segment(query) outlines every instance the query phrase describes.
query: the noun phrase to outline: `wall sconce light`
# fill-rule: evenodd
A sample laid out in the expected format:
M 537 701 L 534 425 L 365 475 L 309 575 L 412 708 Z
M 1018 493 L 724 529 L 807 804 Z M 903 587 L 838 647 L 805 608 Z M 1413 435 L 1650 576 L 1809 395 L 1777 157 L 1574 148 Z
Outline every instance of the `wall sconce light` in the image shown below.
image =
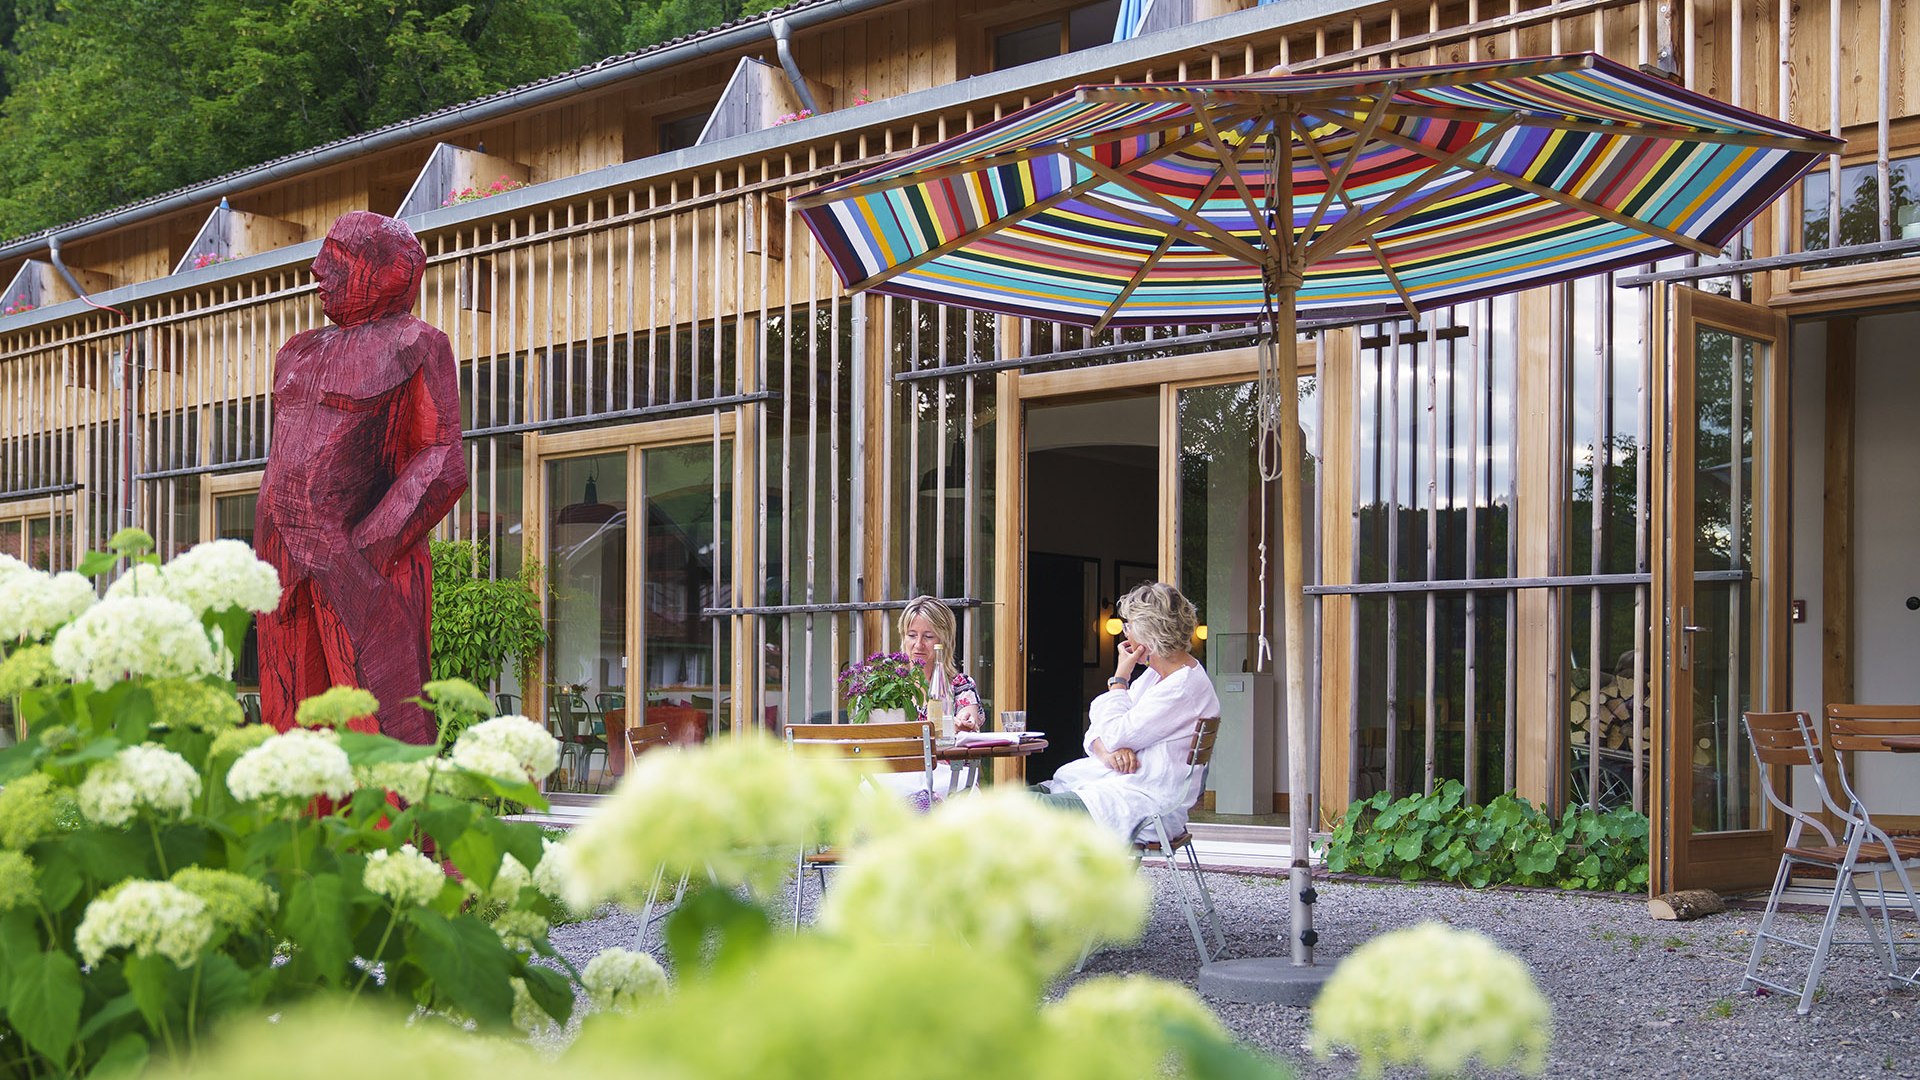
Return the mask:
M 1204 642 L 1208 637 L 1208 628 L 1206 624 L 1201 623 L 1196 626 L 1194 634 L 1196 640 Z
M 1124 628 L 1124 623 L 1118 616 L 1110 616 L 1105 620 L 1104 629 L 1109 636 L 1118 637 L 1122 632 Z

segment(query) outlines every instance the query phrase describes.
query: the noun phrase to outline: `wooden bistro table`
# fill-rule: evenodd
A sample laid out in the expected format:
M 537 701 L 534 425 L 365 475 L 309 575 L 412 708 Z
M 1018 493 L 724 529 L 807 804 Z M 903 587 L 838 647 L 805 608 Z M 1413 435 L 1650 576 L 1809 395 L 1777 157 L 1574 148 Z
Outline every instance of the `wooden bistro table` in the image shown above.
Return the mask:
M 1882 741 L 1893 752 L 1920 753 L 1920 735 L 1886 736 Z
M 974 787 L 977 783 L 982 762 L 993 759 L 1024 759 L 1048 748 L 1047 739 L 1037 736 L 1022 736 L 1016 741 L 963 742 L 942 740 L 934 752 L 935 759 L 950 764 L 949 794 Z

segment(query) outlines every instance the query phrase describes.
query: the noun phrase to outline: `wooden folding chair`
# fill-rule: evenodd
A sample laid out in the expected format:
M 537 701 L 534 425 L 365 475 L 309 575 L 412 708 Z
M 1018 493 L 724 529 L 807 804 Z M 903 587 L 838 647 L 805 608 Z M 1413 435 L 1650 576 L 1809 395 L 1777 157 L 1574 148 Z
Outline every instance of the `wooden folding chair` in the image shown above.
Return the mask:
M 664 867 L 657 868 L 642 906 L 639 929 L 634 946 L 635 951 L 645 951 L 647 938 L 654 922 L 678 905 L 684 897 L 689 879 L 685 872 L 677 883 L 671 905 L 665 907 L 656 915 L 664 880 Z M 624 732 L 629 767 L 643 754 L 671 746 L 668 724 L 657 723 L 628 728 Z
M 1822 774 L 1823 748 L 1805 712 L 1749 713 L 1742 715 L 1767 803 L 1792 820 L 1785 848 L 1742 981 L 1798 997 L 1797 1012 L 1808 1013 L 1833 945 L 1869 945 L 1877 954 L 1883 951 L 1888 976 L 1910 982 L 1899 975 L 1881 875 L 1891 867 L 1899 877 L 1911 904 L 1913 893 L 1905 869 L 1920 860 L 1920 840 L 1895 840 L 1876 827 L 1848 785 L 1849 806 L 1843 809 L 1833 797 Z M 1835 874 L 1835 888 L 1816 941 L 1809 942 L 1777 933 L 1778 906 L 1797 866 Z M 1839 838 L 1818 818 L 1782 800 L 1773 787 L 1770 766 L 1807 766 L 1822 808 L 1843 826 Z M 1811 953 L 1805 978 L 1797 987 L 1760 976 L 1762 960 L 1772 943 Z M 1835 940 L 1843 898 L 1849 898 L 1868 934 L 1867 940 Z M 1865 736 L 1844 712 L 1837 725 L 1829 719 L 1836 741 L 1828 749 L 1860 749 Z M 1875 874 L 1875 895 L 1881 906 L 1881 921 L 1876 926 L 1855 877 L 1868 872 Z M 1801 837 L 1808 827 L 1818 833 L 1824 844 L 1804 844 Z M 1886 750 L 1876 737 L 1871 749 Z
M 843 755 L 870 773 L 922 773 L 929 793 L 934 785 L 934 738 L 931 724 L 925 720 L 901 723 L 853 725 L 847 724 L 796 724 L 786 727 L 786 738 L 791 747 L 827 747 Z M 835 847 L 802 848 L 797 856 L 794 884 L 794 925 L 796 932 L 803 916 L 804 878 L 809 867 L 816 872 L 824 891 L 827 868 L 838 865 L 842 855 Z

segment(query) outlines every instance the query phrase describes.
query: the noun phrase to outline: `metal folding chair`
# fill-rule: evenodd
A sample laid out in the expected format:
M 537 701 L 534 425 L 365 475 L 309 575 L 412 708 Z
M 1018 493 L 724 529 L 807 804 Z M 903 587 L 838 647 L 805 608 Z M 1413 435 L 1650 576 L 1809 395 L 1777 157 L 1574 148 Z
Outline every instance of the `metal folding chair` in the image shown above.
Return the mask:
M 1843 770 L 1840 774 L 1849 805 L 1843 809 L 1833 797 L 1822 773 L 1823 747 L 1805 712 L 1749 713 L 1742 715 L 1767 803 L 1793 821 L 1742 982 L 1798 997 L 1797 1013 L 1808 1013 L 1833 946 L 1868 945 L 1881 956 L 1888 977 L 1912 984 L 1917 974 L 1900 975 L 1896 939 L 1892 936 L 1884 874 L 1891 869 L 1913 905 L 1914 893 L 1907 870 L 1920 867 L 1920 839 L 1895 839 L 1874 825 Z M 1816 941 L 1809 942 L 1777 932 L 1778 905 L 1797 867 L 1835 874 L 1835 887 Z M 1780 798 L 1773 786 L 1770 766 L 1808 766 L 1822 809 L 1843 827 L 1838 839 L 1822 820 Z M 1829 717 L 1829 750 L 1887 750 L 1874 731 L 1888 722 L 1855 719 L 1843 711 L 1856 707 L 1834 706 L 1844 714 Z M 1797 987 L 1761 976 L 1760 967 L 1771 944 L 1811 953 L 1804 979 Z M 1867 931 L 1867 939 L 1835 939 L 1843 898 L 1848 898 Z M 1857 876 L 1871 872 L 1881 917 L 1876 924 L 1858 884 Z M 1825 843 L 1802 844 L 1802 835 L 1810 827 Z
M 870 772 L 921 772 L 928 791 L 934 786 L 934 735 L 929 721 L 911 721 L 903 723 L 855 725 L 825 724 L 788 725 L 785 734 L 790 747 L 829 747 Z M 833 847 L 802 848 L 797 856 L 794 883 L 794 928 L 797 933 L 803 915 L 805 874 L 810 868 L 816 872 L 824 892 L 827 869 L 840 863 L 841 853 Z
M 1129 839 L 1136 861 L 1155 854 L 1163 858 L 1175 881 L 1180 903 L 1194 939 L 1201 964 L 1209 963 L 1225 952 L 1224 931 L 1193 844 L 1191 833 L 1183 824 L 1175 833 L 1169 826 L 1169 818 L 1181 818 L 1201 797 L 1221 724 L 1219 716 L 1198 719 L 1185 758 L 1188 773 L 1182 802 L 1159 807 L 1135 827 Z M 1092 950 L 1090 944 L 1076 963 L 1075 972 L 1081 971 Z

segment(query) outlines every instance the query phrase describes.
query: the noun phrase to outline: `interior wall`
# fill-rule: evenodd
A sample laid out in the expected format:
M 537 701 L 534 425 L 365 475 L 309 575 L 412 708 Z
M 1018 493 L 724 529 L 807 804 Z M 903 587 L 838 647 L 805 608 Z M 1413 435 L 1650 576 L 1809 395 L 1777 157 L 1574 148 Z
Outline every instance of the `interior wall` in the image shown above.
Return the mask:
M 1920 611 L 1907 608 L 1908 597 L 1920 597 L 1920 432 L 1913 415 L 1920 409 L 1920 367 L 1914 363 L 1914 341 L 1920 341 L 1920 311 L 1862 316 L 1858 319 L 1855 370 L 1853 559 L 1853 697 L 1866 703 L 1920 703 Z M 1823 709 L 1822 654 L 1826 408 L 1826 321 L 1796 322 L 1790 359 L 1792 468 L 1791 519 L 1792 597 L 1806 603 L 1806 622 L 1790 625 L 1790 702 L 1816 719 Z M 1920 787 L 1912 783 L 1912 763 L 1889 755 L 1860 755 L 1853 760 L 1863 799 L 1878 814 L 1920 814 Z M 1818 798 L 1804 768 L 1798 770 L 1794 782 L 1794 805 L 1814 807 Z
M 1862 317 L 1858 326 L 1854 538 L 1854 679 L 1856 699 L 1872 703 L 1920 703 L 1920 556 L 1920 426 L 1914 419 L 1920 408 L 1920 365 L 1916 365 L 1915 342 L 1920 340 L 1920 311 Z M 1914 761 L 1887 754 L 1858 754 L 1855 761 L 1863 799 L 1875 815 L 1920 813 L 1920 784 L 1914 784 Z

